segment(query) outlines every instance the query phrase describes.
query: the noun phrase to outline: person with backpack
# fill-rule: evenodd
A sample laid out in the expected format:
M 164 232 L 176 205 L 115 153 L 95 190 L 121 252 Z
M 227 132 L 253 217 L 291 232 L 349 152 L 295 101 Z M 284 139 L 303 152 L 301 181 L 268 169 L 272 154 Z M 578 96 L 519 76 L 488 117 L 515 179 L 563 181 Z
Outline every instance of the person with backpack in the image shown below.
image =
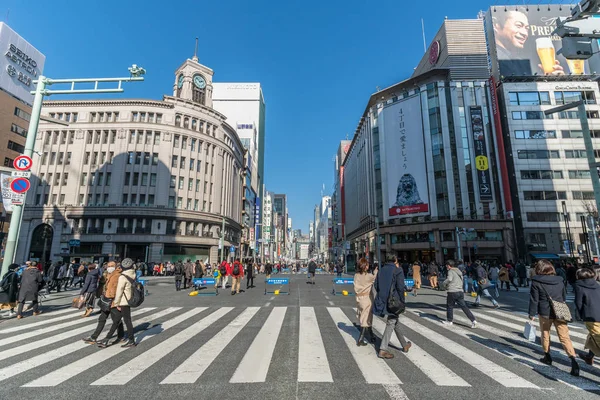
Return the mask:
M 0 282 L 0 309 L 9 309 L 9 314 L 8 312 L 7 317 L 12 317 L 18 314 L 14 311 L 16 304 L 17 299 L 19 278 L 17 272 L 15 271 L 19 268 L 19 264 L 11 264 L 8 268 L 8 272 L 3 276 Z
M 386 263 L 378 274 L 375 283 L 375 288 L 377 292 L 374 303 L 373 309 L 373 313 L 382 317 L 387 315 L 386 326 L 382 338 L 378 358 L 391 359 L 395 356 L 388 351 L 389 341 L 394 330 L 404 352 L 408 352 L 412 344 L 404 336 L 400 328 L 399 315 L 404 312 L 405 308 L 405 277 L 402 269 L 396 256 L 388 252 Z
M 176 262 L 178 263 L 175 263 L 173 271 L 174 271 L 176 290 L 176 291 L 180 291 L 181 289 L 181 283 L 184 272 L 184 270 L 183 266 L 180 262 Z
M 313 285 L 315 284 L 315 277 L 317 266 L 314 260 L 310 260 L 309 264 L 308 265 L 308 269 L 309 283 Z
M 136 346 L 134 334 L 134 330 L 131 317 L 131 302 L 135 302 L 134 285 L 136 282 L 136 272 L 133 268 L 134 264 L 133 260 L 129 258 L 125 258 L 121 263 L 122 272 L 118 279 L 114 298 L 111 305 L 111 316 L 112 324 L 110 329 L 105 338 L 99 343 L 99 347 L 105 348 L 110 345 L 109 340 L 114 334 L 122 320 L 127 330 L 127 342 L 120 347 L 125 348 Z
M 445 325 L 453 325 L 453 309 L 455 305 L 459 306 L 472 323 L 471 328 L 477 328 L 477 321 L 472 313 L 466 305 L 464 298 L 464 287 L 463 285 L 464 277 L 460 269 L 455 267 L 455 261 L 449 258 L 446 262 L 448 271 L 446 280 L 442 284 L 442 289 L 447 290 L 447 320 L 441 323 Z
M 33 315 L 36 316 L 40 314 L 38 300 L 38 294 L 40 289 L 43 285 L 43 279 L 41 271 L 38 270 L 37 262 L 32 262 L 23 272 L 21 276 L 21 285 L 19 291 L 18 300 L 17 319 L 21 319 L 24 305 L 28 301 L 32 302 Z
M 231 290 L 232 295 L 239 294 L 240 290 L 241 279 L 243 278 L 244 274 L 244 269 L 238 258 L 233 264 L 231 272 L 232 279 L 232 283 Z
M 227 260 L 223 260 L 220 265 L 219 272 L 220 270 L 222 289 L 226 289 L 227 282 L 228 278 L 229 268 L 229 264 L 225 261 Z
M 245 271 L 247 278 L 246 289 L 253 288 L 254 286 L 253 282 L 254 278 L 254 272 L 255 274 L 254 268 L 255 268 L 253 264 L 251 259 L 248 259 L 246 263 L 246 271 Z

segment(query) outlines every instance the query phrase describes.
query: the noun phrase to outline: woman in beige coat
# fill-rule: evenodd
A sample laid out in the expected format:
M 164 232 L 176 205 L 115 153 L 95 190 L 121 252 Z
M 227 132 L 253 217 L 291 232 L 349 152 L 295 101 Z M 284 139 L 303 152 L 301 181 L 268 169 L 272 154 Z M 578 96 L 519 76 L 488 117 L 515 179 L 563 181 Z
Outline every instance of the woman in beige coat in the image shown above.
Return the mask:
M 371 342 L 375 344 L 375 336 L 372 330 L 372 321 L 373 317 L 372 312 L 372 306 L 374 298 L 372 291 L 373 284 L 377 275 L 377 269 L 374 270 L 372 274 L 368 272 L 369 266 L 366 258 L 359 259 L 358 271 L 354 277 L 354 288 L 357 304 L 357 311 L 361 329 L 359 338 L 357 342 L 357 346 L 368 345 L 365 336 L 368 333 Z

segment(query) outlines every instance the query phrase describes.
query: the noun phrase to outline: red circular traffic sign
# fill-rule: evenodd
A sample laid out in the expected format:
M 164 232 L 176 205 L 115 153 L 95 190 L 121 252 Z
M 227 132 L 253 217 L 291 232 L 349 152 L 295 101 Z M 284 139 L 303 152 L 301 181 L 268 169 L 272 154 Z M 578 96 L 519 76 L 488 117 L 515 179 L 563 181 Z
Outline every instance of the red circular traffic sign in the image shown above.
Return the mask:
M 18 170 L 21 171 L 25 171 L 29 170 L 32 166 L 32 160 L 29 156 L 23 155 L 19 155 L 21 156 L 16 157 L 13 162 L 13 167 Z
M 27 192 L 30 188 L 30 182 L 29 180 L 25 178 L 20 177 L 12 180 L 11 185 L 11 190 L 14 192 L 19 194 Z

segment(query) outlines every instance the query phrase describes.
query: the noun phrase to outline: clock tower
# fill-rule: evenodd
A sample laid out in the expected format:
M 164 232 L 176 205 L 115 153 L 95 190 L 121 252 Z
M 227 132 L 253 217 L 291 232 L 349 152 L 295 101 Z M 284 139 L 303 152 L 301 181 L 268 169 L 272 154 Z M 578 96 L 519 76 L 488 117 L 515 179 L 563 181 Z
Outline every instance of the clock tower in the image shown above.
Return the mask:
M 212 99 L 213 85 L 212 87 L 213 70 L 199 63 L 198 58 L 195 51 L 194 57 L 185 61 L 176 71 L 175 76 L 175 81 L 173 89 L 173 97 L 184 99 L 212 108 Z

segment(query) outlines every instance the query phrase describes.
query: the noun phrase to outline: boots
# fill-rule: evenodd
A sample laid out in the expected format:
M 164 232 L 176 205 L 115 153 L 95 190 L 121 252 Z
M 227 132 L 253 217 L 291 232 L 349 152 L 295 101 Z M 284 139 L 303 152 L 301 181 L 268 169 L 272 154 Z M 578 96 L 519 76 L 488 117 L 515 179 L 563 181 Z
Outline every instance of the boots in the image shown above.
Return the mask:
M 368 333 L 370 338 L 370 342 L 374 344 L 376 341 L 376 337 L 372 329 L 372 327 L 368 327 Z
M 367 328 L 363 328 L 365 327 L 361 328 L 360 335 L 357 342 L 357 346 L 366 346 L 367 344 L 367 342 L 365 338 L 365 334 L 367 333 Z
M 571 369 L 570 374 L 573 376 L 578 377 L 580 373 L 579 365 L 578 364 L 575 357 L 573 356 L 569 358 L 571 359 Z
M 583 353 L 579 353 L 579 357 L 587 364 L 589 365 L 593 365 L 594 356 L 595 356 L 593 352 L 589 351 L 588 354 Z
M 552 359 L 550 353 L 545 353 L 544 357 L 540 359 L 541 362 L 547 365 L 552 365 Z

